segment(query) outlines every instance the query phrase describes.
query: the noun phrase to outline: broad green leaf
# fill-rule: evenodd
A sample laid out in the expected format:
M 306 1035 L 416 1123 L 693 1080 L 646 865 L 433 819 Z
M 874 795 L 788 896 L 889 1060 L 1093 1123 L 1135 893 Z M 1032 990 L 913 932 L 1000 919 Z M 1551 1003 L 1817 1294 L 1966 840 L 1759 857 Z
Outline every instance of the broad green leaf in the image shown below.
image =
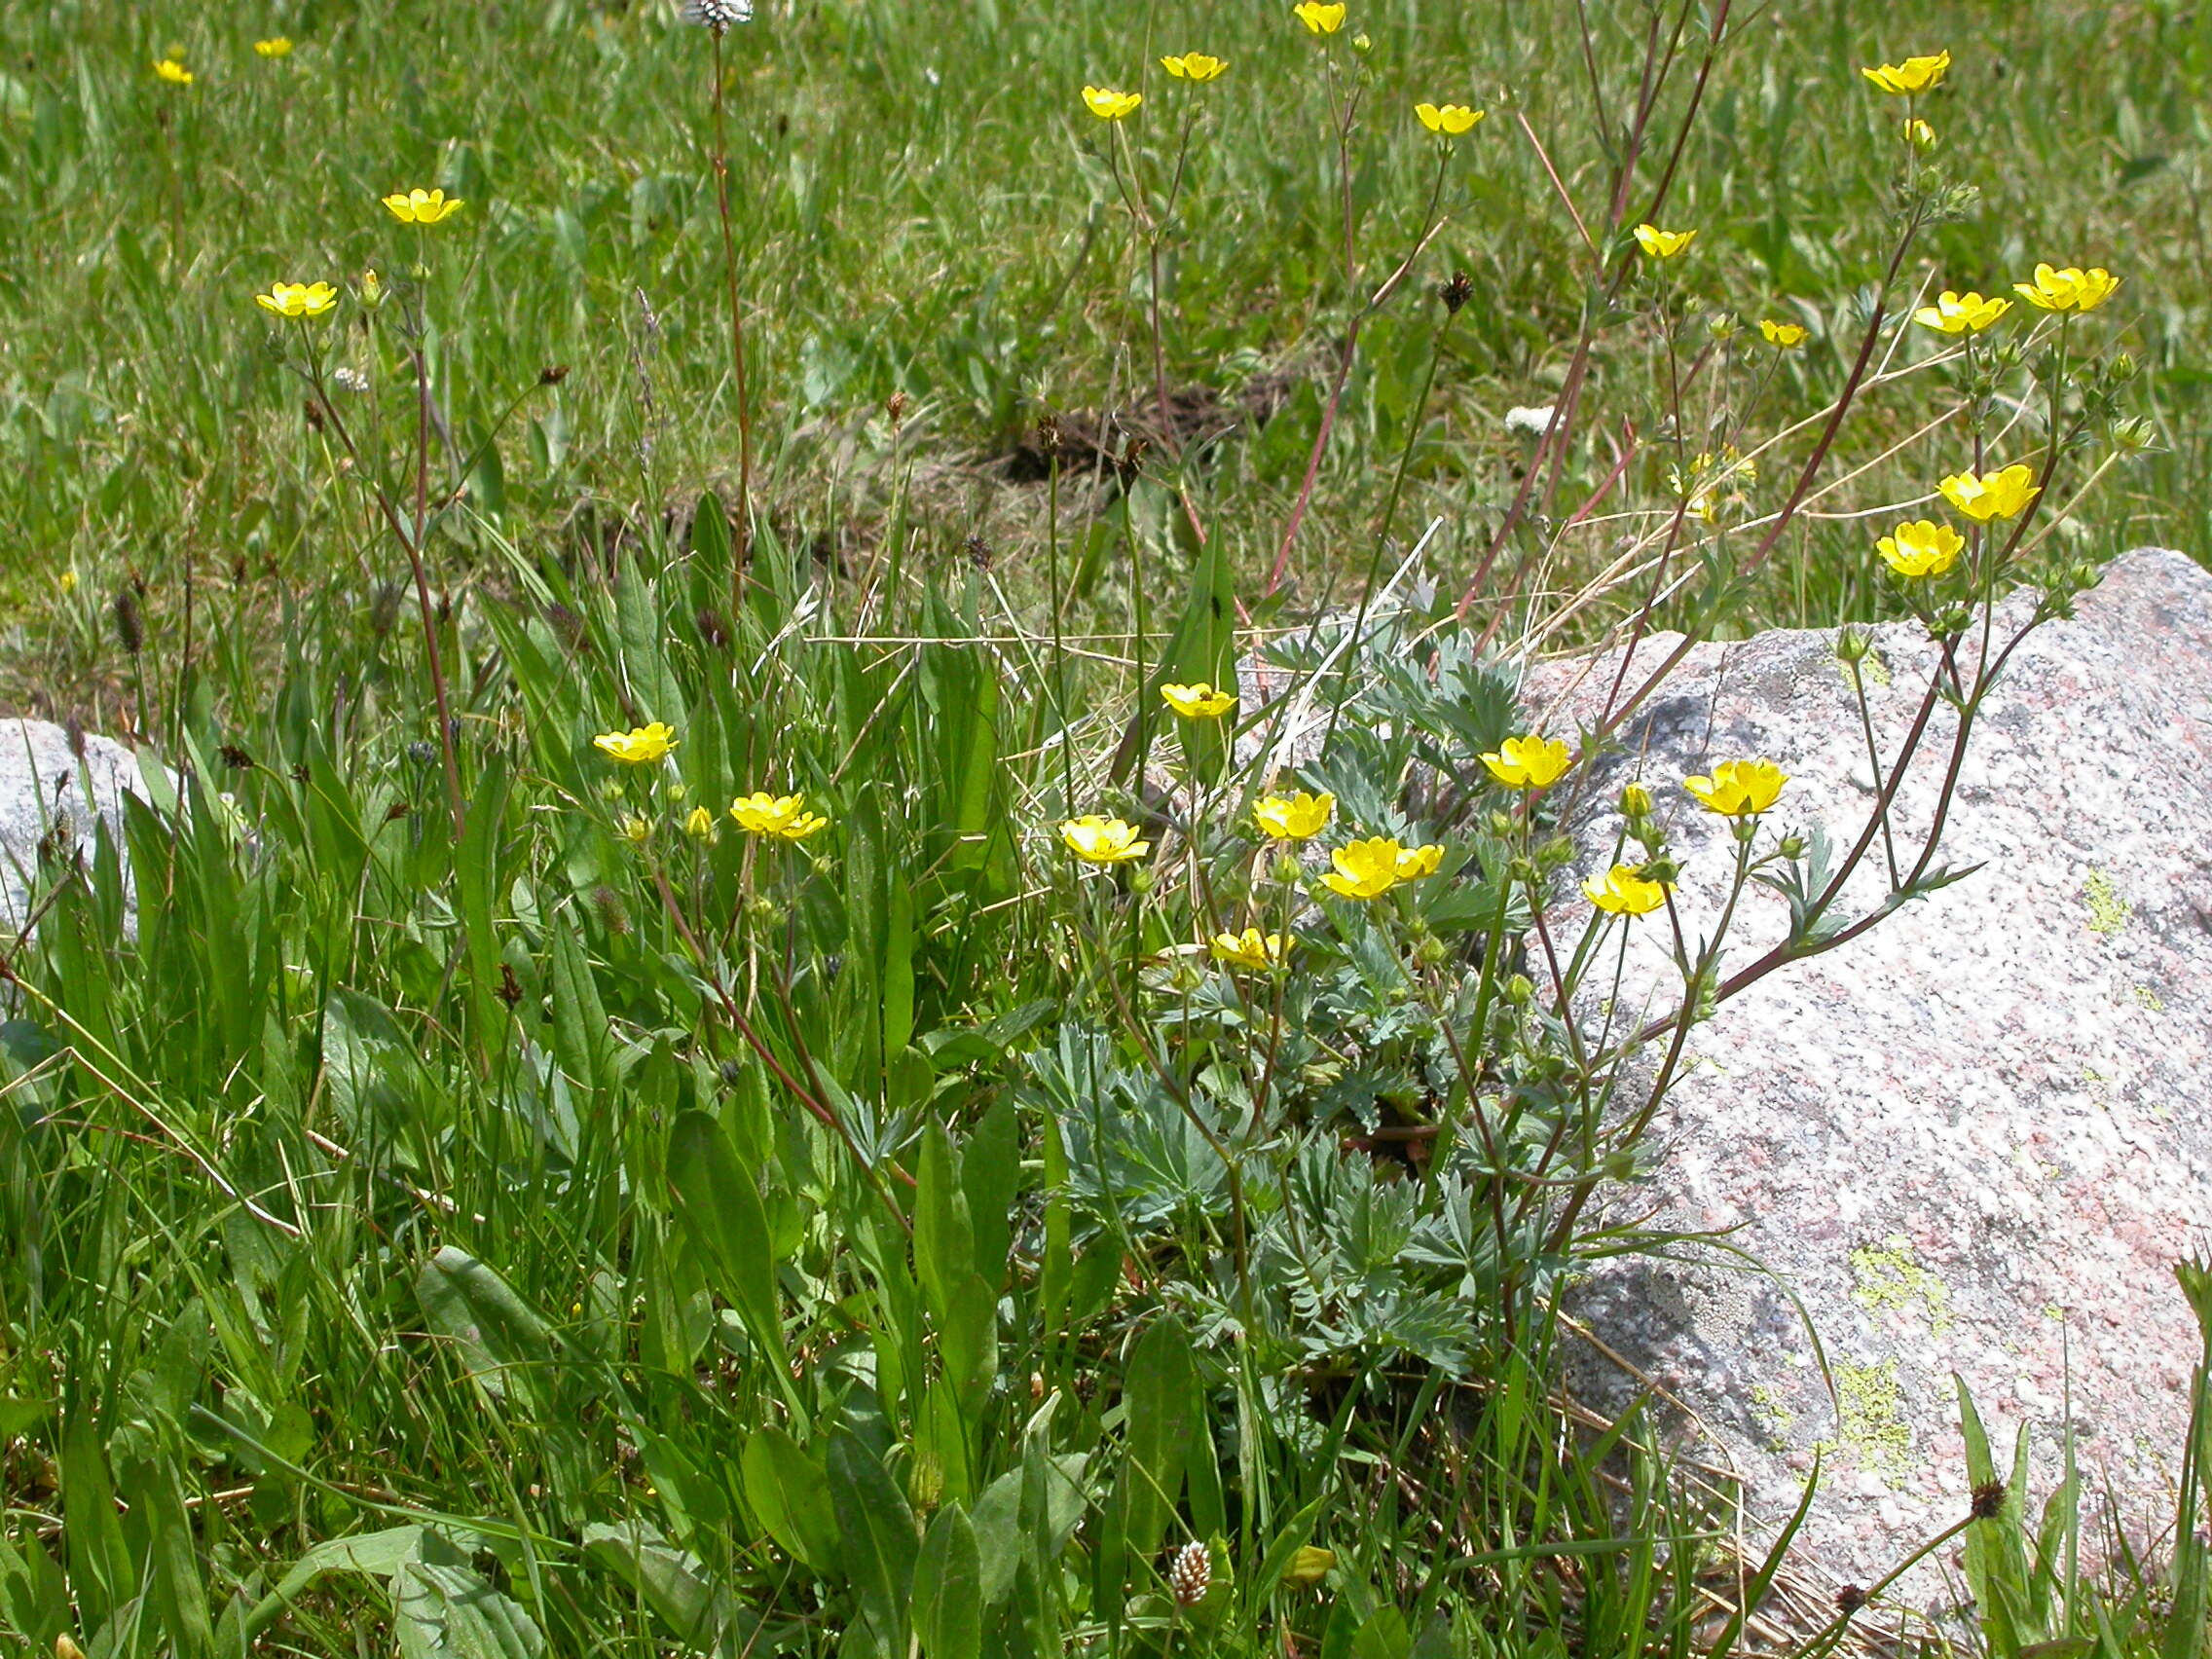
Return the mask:
M 907 1620 L 919 1545 L 913 1517 L 905 1496 L 866 1445 L 849 1431 L 840 1431 L 830 1442 L 828 1467 L 830 1491 L 842 1539 L 842 1556 L 864 1612 L 887 1654 L 903 1654 L 907 1644 Z
M 705 1112 L 693 1110 L 680 1114 L 670 1133 L 668 1167 L 682 1218 L 704 1256 L 714 1266 L 716 1288 L 738 1311 L 766 1364 L 781 1374 L 786 1360 L 776 1286 L 776 1271 L 764 1210 L 751 1172 L 744 1167 L 719 1123 Z
M 914 1572 L 913 1628 L 926 1659 L 978 1659 L 981 1641 L 983 1602 L 977 1540 L 966 1511 L 955 1502 L 939 1509 L 924 1538 Z
M 776 1543 L 819 1576 L 834 1575 L 840 1563 L 841 1537 L 838 1519 L 823 1466 L 785 1432 L 772 1424 L 757 1428 L 747 1441 L 740 1460 L 747 1501 Z
M 552 1341 L 541 1321 L 492 1269 L 457 1247 L 445 1246 L 426 1262 L 417 1277 L 416 1291 L 429 1328 L 452 1345 L 464 1370 L 493 1397 L 503 1397 L 513 1385 L 529 1386 L 533 1371 L 551 1362 Z
M 670 1543 L 648 1522 L 634 1520 L 612 1525 L 592 1524 L 582 1530 L 585 1559 L 623 1577 L 663 1621 L 678 1640 L 692 1647 L 709 1648 L 735 1613 L 735 1599 L 726 1587 L 713 1581 L 696 1556 Z
M 1098 1594 L 1114 1605 L 1126 1594 L 1135 1564 L 1150 1560 L 1160 1547 L 1182 1483 L 1199 1402 L 1194 1363 L 1184 1327 L 1172 1314 L 1161 1313 L 1138 1341 L 1127 1365 L 1123 1393 L 1124 1440 L 1115 1493 L 1099 1553 Z
M 403 1562 L 391 1580 L 395 1631 L 402 1659 L 538 1659 L 544 1648 L 543 1639 L 535 1623 L 520 1605 L 496 1589 L 464 1563 L 417 1560 Z

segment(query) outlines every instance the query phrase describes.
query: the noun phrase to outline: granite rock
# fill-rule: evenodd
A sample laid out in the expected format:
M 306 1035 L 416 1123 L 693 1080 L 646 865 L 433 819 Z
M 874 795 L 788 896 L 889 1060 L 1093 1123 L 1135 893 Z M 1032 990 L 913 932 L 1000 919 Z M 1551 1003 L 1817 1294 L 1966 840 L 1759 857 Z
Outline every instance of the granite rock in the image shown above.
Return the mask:
M 2174 1263 L 2212 1241 L 2212 575 L 2177 553 L 2146 549 L 2119 560 L 2075 615 L 2032 634 L 1982 709 L 1943 839 L 1940 862 L 1981 867 L 1831 952 L 1767 976 L 1692 1031 L 1692 1063 L 1661 1111 L 1648 1179 L 1615 1202 L 1614 1220 L 1719 1232 L 1772 1273 L 1643 1259 L 1595 1276 L 1576 1312 L 1615 1357 L 1579 1367 L 1577 1386 L 1604 1405 L 1658 1382 L 1699 1459 L 1738 1475 L 1754 1526 L 1787 1517 L 1819 1452 L 1824 1471 L 1799 1560 L 1819 1581 L 1868 1583 L 1967 1511 L 1969 1486 L 1952 1376 L 1969 1386 L 2005 1465 L 2022 1428 L 2037 1448 L 2038 1493 L 2049 1491 L 2069 1419 L 2091 1493 L 2107 1491 L 2130 1532 L 2154 1538 L 2170 1528 L 2198 1331 L 2173 1275 Z M 1725 824 L 1691 803 L 1678 780 L 1727 756 L 1769 756 L 1791 776 L 1766 833 L 1822 826 L 1843 847 L 1856 838 L 1874 801 L 1866 735 L 1832 632 L 1772 632 L 1739 643 L 1700 645 L 1619 734 L 1627 749 L 1597 765 L 1568 815 L 1588 871 L 1611 859 L 1620 786 L 1641 777 L 1660 799 L 1685 868 L 1677 898 L 1691 938 L 1713 921 L 1732 853 Z M 1877 628 L 1865 688 L 1885 765 L 1919 704 L 1936 653 L 1915 624 Z M 1555 732 L 1591 720 L 1616 678 L 1618 655 L 1531 669 L 1523 700 Z M 1908 866 L 1932 815 L 1953 720 L 1940 709 L 1893 816 L 1899 856 Z M 1622 996 L 1660 1014 L 1677 987 L 1661 917 L 1637 922 Z M 1784 902 L 1756 889 L 1741 910 L 1726 967 L 1739 968 L 1783 935 Z M 1859 914 L 1886 886 L 1880 843 L 1849 893 Z M 1957 1577 L 1923 1568 L 1907 1593 L 1930 1606 Z M 1632 684 L 1676 642 L 1651 638 L 1637 648 Z
M 69 732 L 60 725 L 34 719 L 0 719 L 0 938 L 17 935 L 32 920 L 49 882 L 39 875 L 41 842 L 52 855 L 66 859 L 81 853 L 89 859 L 96 837 L 95 819 L 104 819 L 115 844 L 122 846 L 122 798 L 127 793 L 144 797 L 145 792 L 136 753 L 106 736 L 84 735 L 82 759 L 73 752 Z

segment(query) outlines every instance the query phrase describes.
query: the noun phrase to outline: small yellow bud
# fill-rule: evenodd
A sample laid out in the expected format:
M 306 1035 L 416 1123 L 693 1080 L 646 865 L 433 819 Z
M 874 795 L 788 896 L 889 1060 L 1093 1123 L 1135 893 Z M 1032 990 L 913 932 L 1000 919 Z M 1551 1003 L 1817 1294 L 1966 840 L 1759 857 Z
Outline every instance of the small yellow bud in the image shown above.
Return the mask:
M 1640 783 L 1632 783 L 1624 789 L 1620 800 L 1620 809 L 1624 816 L 1632 819 L 1648 817 L 1654 811 L 1654 800 L 1647 788 Z
M 1333 1551 L 1317 1546 L 1309 1545 L 1298 1548 L 1283 1573 L 1282 1582 L 1288 1588 L 1308 1588 L 1318 1584 L 1333 1567 L 1336 1559 Z
M 381 307 L 386 297 L 386 291 L 378 273 L 372 268 L 364 270 L 359 286 L 359 297 L 364 307 L 371 309 Z

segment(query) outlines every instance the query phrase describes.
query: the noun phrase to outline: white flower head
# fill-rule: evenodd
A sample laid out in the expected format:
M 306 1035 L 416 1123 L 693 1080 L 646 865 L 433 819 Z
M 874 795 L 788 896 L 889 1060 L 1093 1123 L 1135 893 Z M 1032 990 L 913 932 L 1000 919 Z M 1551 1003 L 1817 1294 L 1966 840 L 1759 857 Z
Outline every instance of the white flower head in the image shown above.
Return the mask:
M 363 373 L 347 366 L 339 366 L 332 371 L 333 384 L 341 390 L 354 394 L 367 393 L 371 385 Z
M 1524 432 L 1542 437 L 1550 432 L 1556 417 L 1556 406 L 1517 406 L 1509 409 L 1504 416 L 1503 424 L 1508 432 Z
M 684 0 L 682 13 L 683 20 L 705 26 L 719 36 L 734 25 L 751 22 L 754 13 L 753 0 Z

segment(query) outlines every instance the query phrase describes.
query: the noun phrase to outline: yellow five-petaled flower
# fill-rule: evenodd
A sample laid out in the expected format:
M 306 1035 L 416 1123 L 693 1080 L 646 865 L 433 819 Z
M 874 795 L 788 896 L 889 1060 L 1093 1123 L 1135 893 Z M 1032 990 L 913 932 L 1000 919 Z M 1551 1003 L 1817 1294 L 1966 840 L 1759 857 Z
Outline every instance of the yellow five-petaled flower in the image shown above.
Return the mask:
M 1396 876 L 1399 881 L 1411 881 L 1434 874 L 1440 868 L 1444 848 L 1439 844 L 1425 844 L 1402 852 L 1397 862 Z
M 1603 878 L 1586 879 L 1582 889 L 1586 898 L 1599 909 L 1611 914 L 1641 915 L 1657 909 L 1666 902 L 1668 884 L 1646 878 L 1635 867 L 1615 864 Z
M 1314 35 L 1334 34 L 1342 28 L 1346 13 L 1346 6 L 1339 0 L 1334 3 L 1326 3 L 1322 0 L 1302 0 L 1293 8 L 1294 16 Z
M 1959 511 L 1979 523 L 2015 518 L 2041 494 L 2033 469 L 2024 463 L 2015 463 L 1991 473 L 1977 475 L 1970 470 L 1945 477 L 1938 484 L 1939 491 Z
M 312 284 L 274 282 L 268 292 L 255 294 L 254 299 L 261 308 L 276 315 L 292 318 L 317 318 L 334 309 L 337 302 L 337 293 L 329 283 L 318 281 Z
M 1529 790 L 1549 789 L 1571 765 L 1570 752 L 1566 742 L 1534 734 L 1504 739 L 1498 752 L 1483 754 L 1480 757 L 1493 779 L 1510 788 Z
M 1770 319 L 1761 319 L 1758 325 L 1761 334 L 1766 343 L 1781 350 L 1791 350 L 1801 345 L 1808 337 L 1809 330 L 1803 325 Z
M 256 54 L 266 58 L 276 58 L 288 55 L 293 51 L 293 43 L 288 37 L 278 36 L 255 41 L 252 47 Z
M 1415 104 L 1415 112 L 1421 125 L 1431 132 L 1445 136 L 1456 136 L 1468 131 L 1485 117 L 1486 111 L 1456 104 L 1439 105 L 1422 102 Z
M 1913 578 L 1942 574 L 1951 569 L 1965 545 L 1964 537 L 1951 526 L 1933 520 L 1899 522 L 1893 535 L 1879 538 L 1876 549 L 1891 570 L 1899 576 Z
M 657 720 L 625 732 L 609 732 L 594 737 L 594 746 L 614 760 L 630 765 L 643 765 L 655 763 L 664 758 L 680 741 L 673 727 Z
M 442 189 L 417 189 L 392 194 L 382 199 L 384 204 L 400 222 L 425 226 L 435 224 L 459 210 L 465 203 L 461 199 L 448 199 Z
M 1862 68 L 1862 75 L 1884 92 L 1899 95 L 1914 95 L 1931 91 L 1940 84 L 1952 61 L 1950 53 L 1945 50 L 1936 54 L 1911 56 L 1899 63 Z
M 1063 844 L 1080 859 L 1092 864 L 1109 865 L 1131 862 L 1143 857 L 1150 851 L 1150 842 L 1139 838 L 1137 830 L 1120 818 L 1109 819 L 1095 814 L 1078 817 L 1062 823 L 1060 832 Z
M 2102 268 L 2082 269 L 2072 267 L 2056 270 L 2047 264 L 2037 265 L 2033 282 L 2014 283 L 2015 291 L 2034 305 L 2046 311 L 2086 313 L 2102 305 L 2117 290 L 2120 280 Z
M 1683 787 L 1709 810 L 1721 816 L 1736 817 L 1762 813 L 1773 807 L 1788 778 L 1770 760 L 1760 758 L 1750 760 L 1728 760 L 1715 764 L 1711 775 L 1685 777 Z
M 154 62 L 153 69 L 158 78 L 172 85 L 189 86 L 194 83 L 195 76 L 177 58 L 169 57 Z
M 1291 941 L 1280 934 L 1263 934 L 1256 928 L 1246 928 L 1240 933 L 1222 932 L 1212 936 L 1209 942 L 1215 960 L 1255 971 L 1263 972 L 1282 962 L 1287 956 Z
M 1669 231 L 1644 222 L 1635 227 L 1633 234 L 1637 241 L 1646 255 L 1661 260 L 1674 258 L 1687 248 L 1698 233 L 1695 229 L 1680 231 Z
M 1322 876 L 1324 886 L 1343 898 L 1364 901 L 1379 897 L 1402 880 L 1400 870 L 1408 851 L 1393 837 L 1373 837 L 1348 843 L 1331 853 L 1333 869 Z
M 1310 838 L 1328 825 L 1333 815 L 1335 802 L 1333 794 L 1300 792 L 1289 797 L 1272 794 L 1263 797 L 1253 806 L 1256 826 L 1272 839 L 1296 841 Z
M 1921 307 L 1912 313 L 1916 323 L 1948 335 L 1981 332 L 2000 320 L 2011 308 L 2012 302 L 2000 296 L 1985 297 L 1974 290 L 1964 293 L 1947 290 L 1940 293 L 1935 306 Z
M 1162 698 L 1176 715 L 1189 719 L 1220 719 L 1235 707 L 1237 699 L 1235 693 L 1217 690 L 1210 682 L 1201 682 L 1190 684 L 1164 683 L 1161 687 Z
M 1206 83 L 1218 78 L 1228 67 L 1226 60 L 1199 52 L 1191 52 L 1178 55 L 1163 56 L 1159 60 L 1172 78 L 1189 80 L 1195 83 Z
M 1143 101 L 1142 93 L 1127 92 L 1087 85 L 1083 90 L 1083 100 L 1093 115 L 1104 121 L 1120 121 L 1137 109 Z
M 764 791 L 732 801 L 729 814 L 742 830 L 756 835 L 777 837 L 794 842 L 812 835 L 828 826 L 828 818 L 805 810 L 803 793 L 773 797 Z

